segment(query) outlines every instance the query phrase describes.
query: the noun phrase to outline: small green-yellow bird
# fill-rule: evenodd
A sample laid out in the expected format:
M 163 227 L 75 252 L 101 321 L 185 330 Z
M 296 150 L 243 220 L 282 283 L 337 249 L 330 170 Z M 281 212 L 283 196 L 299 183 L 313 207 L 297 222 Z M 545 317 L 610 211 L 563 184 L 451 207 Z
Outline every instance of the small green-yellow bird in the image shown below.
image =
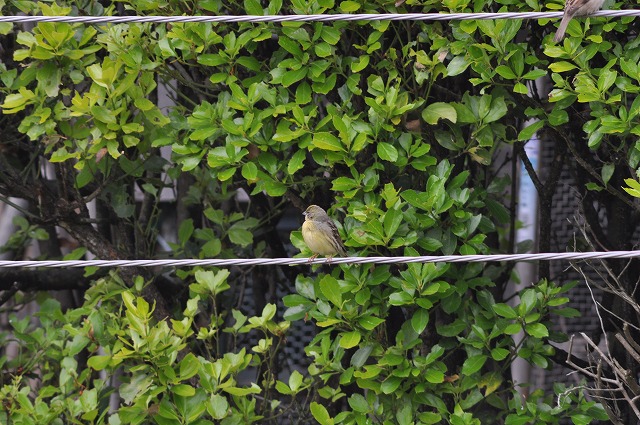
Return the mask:
M 329 260 L 335 255 L 347 256 L 347 254 L 336 225 L 322 208 L 316 205 L 310 205 L 303 214 L 305 216 L 305 220 L 302 226 L 302 235 L 306 244 L 314 254 L 309 260 L 313 260 L 319 255 L 329 256 Z

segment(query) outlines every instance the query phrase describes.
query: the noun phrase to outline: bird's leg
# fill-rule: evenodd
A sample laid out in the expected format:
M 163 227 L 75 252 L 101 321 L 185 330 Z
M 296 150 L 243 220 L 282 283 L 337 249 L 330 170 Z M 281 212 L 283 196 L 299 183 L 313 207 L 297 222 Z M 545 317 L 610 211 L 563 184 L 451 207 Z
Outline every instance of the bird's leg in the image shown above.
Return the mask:
M 317 258 L 319 254 L 316 254 L 312 255 L 310 258 L 309 256 L 308 262 L 310 263 Z

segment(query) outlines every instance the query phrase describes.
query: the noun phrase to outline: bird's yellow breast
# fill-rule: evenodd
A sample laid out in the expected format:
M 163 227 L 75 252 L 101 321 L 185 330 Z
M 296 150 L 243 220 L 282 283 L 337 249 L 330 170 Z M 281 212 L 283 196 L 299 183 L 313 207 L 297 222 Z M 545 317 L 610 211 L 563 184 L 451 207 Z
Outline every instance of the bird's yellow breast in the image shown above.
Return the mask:
M 302 224 L 302 235 L 305 242 L 311 251 L 317 254 L 324 255 L 334 255 L 338 253 L 330 241 L 330 235 L 325 235 L 325 232 L 319 230 L 313 221 L 307 220 Z

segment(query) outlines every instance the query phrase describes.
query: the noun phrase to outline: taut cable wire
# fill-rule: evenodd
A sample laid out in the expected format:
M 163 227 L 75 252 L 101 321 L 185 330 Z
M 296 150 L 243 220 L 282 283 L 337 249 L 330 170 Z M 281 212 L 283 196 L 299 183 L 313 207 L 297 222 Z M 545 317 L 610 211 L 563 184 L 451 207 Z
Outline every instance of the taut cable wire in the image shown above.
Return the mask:
M 231 23 L 248 22 L 256 23 L 267 22 L 322 22 L 345 21 L 391 21 L 402 20 L 425 21 L 474 20 L 517 19 L 558 19 L 563 15 L 562 11 L 554 12 L 507 12 L 485 13 L 398 13 L 376 14 L 325 14 L 303 15 L 249 15 L 201 16 L 22 16 L 18 15 L 6 16 L 0 16 L 0 23 L 20 23 L 57 22 L 95 24 L 144 23 L 184 23 L 217 22 Z M 640 10 L 601 10 L 589 16 L 597 17 L 617 17 L 640 16 Z
M 328 259 L 289 258 L 203 259 L 159 259 L 129 260 L 86 260 L 16 261 L 0 261 L 0 268 L 32 268 L 45 267 L 49 268 L 86 267 L 176 267 L 212 266 L 219 267 L 242 266 L 282 266 L 287 265 L 294 266 L 320 264 L 395 264 L 418 263 L 454 263 L 477 262 L 504 262 L 545 261 L 561 260 L 565 261 L 606 259 L 615 258 L 625 258 L 629 259 L 640 257 L 640 251 L 610 251 L 608 252 L 575 252 L 553 253 L 505 254 L 479 255 L 410 256 L 406 257 L 343 257 Z

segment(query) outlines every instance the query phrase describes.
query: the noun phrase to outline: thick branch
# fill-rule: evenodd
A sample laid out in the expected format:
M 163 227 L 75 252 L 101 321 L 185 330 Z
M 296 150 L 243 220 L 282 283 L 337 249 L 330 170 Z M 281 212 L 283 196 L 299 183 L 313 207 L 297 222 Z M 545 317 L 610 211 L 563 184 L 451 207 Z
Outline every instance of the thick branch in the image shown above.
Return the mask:
M 1 293 L 0 294 L 0 306 L 1 306 L 14 296 L 17 292 L 21 290 L 21 286 L 19 283 L 15 282 L 11 284 L 9 288 Z
M 521 160 L 538 193 L 540 194 L 544 189 L 544 185 L 539 178 L 535 170 L 524 149 L 524 142 L 516 142 L 514 145 L 514 150 L 517 155 Z
M 70 268 L 68 269 L 10 269 L 0 270 L 0 290 L 4 291 L 11 290 L 17 282 L 20 291 L 41 291 L 79 289 L 85 289 L 89 287 L 90 282 L 97 278 L 95 275 L 89 278 L 85 277 L 83 269 Z
M 104 238 L 101 234 L 90 225 L 86 224 L 79 224 L 67 221 L 60 221 L 59 225 L 66 230 L 69 234 L 101 259 L 124 259 L 108 240 Z M 157 320 L 163 320 L 171 316 L 170 312 L 165 299 L 153 284 L 146 286 L 143 294 L 146 300 L 151 303 L 155 302 L 156 307 L 154 311 Z M 132 286 L 136 277 L 141 276 L 147 280 L 151 278 L 150 273 L 146 269 L 138 267 L 124 267 L 120 269 L 120 275 L 127 284 L 127 285 Z
M 522 143 L 515 143 L 514 149 L 522 161 L 526 170 L 530 177 L 539 196 L 539 209 L 538 207 L 539 221 L 538 244 L 540 252 L 549 252 L 551 245 L 551 210 L 552 198 L 561 174 L 566 154 L 566 147 L 562 145 L 555 145 L 554 155 L 553 160 L 550 166 L 550 171 L 545 182 L 541 181 L 529 159 Z M 538 279 L 550 278 L 550 270 L 548 262 L 540 262 L 538 268 Z

